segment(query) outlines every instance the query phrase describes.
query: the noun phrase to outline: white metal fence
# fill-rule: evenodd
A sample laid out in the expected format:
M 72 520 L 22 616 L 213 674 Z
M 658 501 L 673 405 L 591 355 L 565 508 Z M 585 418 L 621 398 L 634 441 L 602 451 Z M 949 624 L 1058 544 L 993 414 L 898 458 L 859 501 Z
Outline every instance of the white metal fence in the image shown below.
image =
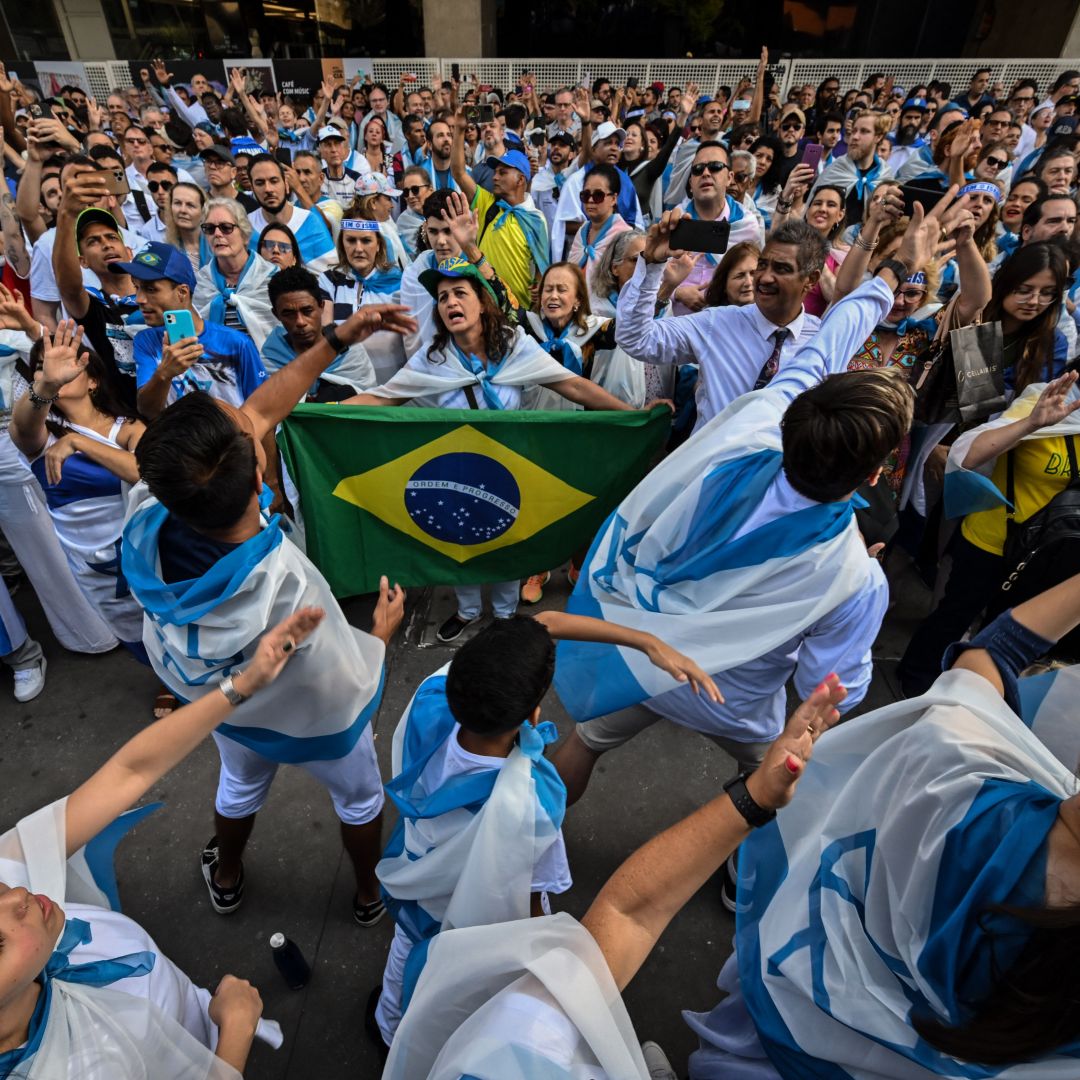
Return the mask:
M 602 75 L 618 85 L 635 76 L 642 86 L 658 81 L 670 86 L 696 82 L 703 93 L 714 94 L 720 85 L 735 86 L 741 78 L 754 78 L 757 60 L 676 60 L 509 58 L 363 58 L 342 59 L 346 80 L 360 70 L 393 87 L 404 73 L 416 74 L 421 82 L 450 78 L 455 63 L 464 80 L 475 73 L 478 82 L 506 89 L 520 82 L 523 72 L 531 72 L 539 89 L 546 92 L 565 85 L 588 83 Z M 785 95 L 791 86 L 816 85 L 827 77 L 838 77 L 842 91 L 860 86 L 868 76 L 879 71 L 893 76 L 897 85 L 907 90 L 936 78 L 949 82 L 955 94 L 962 91 L 976 71 L 990 67 L 992 80 L 1002 82 L 1007 90 L 1020 77 L 1036 79 L 1041 94 L 1061 71 L 1080 66 L 1080 59 L 1049 58 L 896 59 L 798 59 L 782 58 L 769 66 Z M 79 62 L 39 62 L 34 65 L 43 85 L 77 83 L 102 100 L 110 89 L 132 86 L 130 65 L 125 61 Z M 222 60 L 207 60 L 208 77 L 222 79 Z M 230 58 L 230 67 L 239 62 Z

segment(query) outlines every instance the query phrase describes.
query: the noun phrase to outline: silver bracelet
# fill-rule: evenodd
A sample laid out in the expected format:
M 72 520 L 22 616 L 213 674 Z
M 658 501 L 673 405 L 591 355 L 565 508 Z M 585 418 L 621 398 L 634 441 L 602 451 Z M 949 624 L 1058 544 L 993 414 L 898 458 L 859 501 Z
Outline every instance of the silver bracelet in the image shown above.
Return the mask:
M 876 238 L 871 242 L 865 240 L 861 233 L 856 235 L 853 241 L 854 245 L 867 252 L 873 252 L 880 241 Z
M 236 707 L 248 700 L 248 696 L 242 694 L 234 687 L 232 674 L 229 674 L 218 683 L 218 688 L 232 707 Z

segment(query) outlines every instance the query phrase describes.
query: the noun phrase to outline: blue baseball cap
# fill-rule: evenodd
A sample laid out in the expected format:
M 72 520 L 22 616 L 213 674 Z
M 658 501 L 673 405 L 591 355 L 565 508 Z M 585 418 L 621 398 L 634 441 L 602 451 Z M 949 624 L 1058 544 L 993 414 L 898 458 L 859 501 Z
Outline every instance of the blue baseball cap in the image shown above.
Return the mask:
M 488 167 L 494 169 L 498 164 L 515 169 L 523 174 L 527 182 L 531 181 L 531 168 L 526 154 L 519 150 L 510 149 L 500 158 L 492 156 L 485 159 Z
M 911 110 L 917 110 L 923 112 L 928 111 L 928 104 L 926 99 L 921 97 L 913 97 L 904 101 L 901 112 L 905 112 Z
M 170 280 L 176 284 L 187 285 L 193 292 L 196 284 L 196 277 L 189 258 L 177 248 L 164 242 L 151 242 L 129 262 L 118 262 L 110 263 L 108 268 L 111 273 L 123 273 L 142 281 Z

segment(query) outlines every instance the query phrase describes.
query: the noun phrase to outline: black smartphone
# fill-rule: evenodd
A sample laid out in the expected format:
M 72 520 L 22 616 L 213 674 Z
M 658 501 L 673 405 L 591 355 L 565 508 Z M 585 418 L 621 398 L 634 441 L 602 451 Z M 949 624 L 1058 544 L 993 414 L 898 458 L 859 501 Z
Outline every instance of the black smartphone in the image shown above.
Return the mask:
M 730 221 L 703 221 L 682 217 L 671 233 L 669 239 L 669 245 L 672 250 L 686 250 L 721 255 L 727 251 L 730 235 Z
M 451 80 L 454 82 L 460 82 L 460 66 L 457 62 L 451 64 Z
M 546 141 L 546 135 L 545 131 L 538 129 L 529 132 L 529 137 L 531 144 L 535 147 L 543 146 Z
M 627 79 L 626 86 L 627 88 L 636 90 L 639 86 L 639 79 L 636 77 L 630 77 Z
M 916 203 L 923 205 L 924 214 L 933 209 L 946 193 L 942 188 L 936 185 L 926 185 L 912 182 L 902 186 L 901 190 L 904 201 L 904 215 L 911 217 Z
M 493 105 L 465 106 L 465 117 L 467 123 L 479 125 L 486 123 L 491 123 L 495 118 L 495 109 Z
M 292 152 L 287 148 L 279 146 L 274 151 L 274 158 L 281 164 L 291 168 L 293 161 L 292 156 Z

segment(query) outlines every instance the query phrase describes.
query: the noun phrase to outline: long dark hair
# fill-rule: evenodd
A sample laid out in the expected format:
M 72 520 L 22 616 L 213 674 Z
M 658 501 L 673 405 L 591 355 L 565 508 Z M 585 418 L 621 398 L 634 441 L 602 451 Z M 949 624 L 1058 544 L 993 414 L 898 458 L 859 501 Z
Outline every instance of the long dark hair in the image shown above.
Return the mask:
M 994 277 L 991 298 L 984 312 L 984 318 L 988 321 L 1001 320 L 1004 298 L 1033 276 L 1048 269 L 1055 277 L 1055 286 L 1059 293 L 1064 290 L 1068 272 L 1066 254 L 1055 242 L 1038 242 L 1018 248 L 1002 265 Z M 1032 383 L 1053 379 L 1054 335 L 1060 313 L 1061 303 L 1051 302 L 1043 313 L 1024 325 L 1021 352 L 1015 366 L 1014 382 L 1016 394 Z
M 1038 1061 L 1075 1039 L 1080 1031 L 1080 994 L 1062 973 L 1076 970 L 1080 962 L 1080 907 L 1033 909 L 995 905 L 986 914 L 1010 916 L 1033 931 L 1015 963 L 1003 972 L 994 967 L 995 989 L 990 996 L 975 1006 L 972 1017 L 954 1028 L 933 1017 L 912 1015 L 914 1029 L 935 1048 L 960 1060 L 988 1064 L 1002 1064 Z
M 302 266 L 304 261 L 295 235 L 289 226 L 276 222 L 269 222 L 260 232 L 256 246 L 256 250 L 260 252 L 264 241 L 268 235 L 274 232 L 284 233 L 292 248 L 296 266 Z
M 727 282 L 735 266 L 748 255 L 752 255 L 756 258 L 760 256 L 760 250 L 755 243 L 744 241 L 730 247 L 716 267 L 705 293 L 705 303 L 707 307 L 725 306 L 730 303 L 727 296 Z
M 515 327 L 505 318 L 488 291 L 473 278 L 463 278 L 477 295 L 481 305 L 480 315 L 485 350 L 488 360 L 494 363 L 500 362 L 510 351 L 515 335 Z M 446 349 L 452 336 L 443 323 L 436 298 L 435 307 L 435 320 L 436 332 L 427 352 L 428 358 L 434 362 L 440 362 L 434 354 Z
M 132 410 L 124 404 L 116 387 L 116 378 L 110 367 L 98 353 L 84 342 L 79 349 L 80 354 L 85 353 L 88 358 L 86 373 L 96 384 L 89 392 L 90 401 L 98 411 L 115 419 L 133 417 Z M 44 339 L 38 339 L 31 348 L 27 363 L 17 361 L 16 370 L 32 386 L 34 378 L 43 365 Z M 69 429 L 70 423 L 62 411 L 62 403 L 54 402 L 50 407 L 46 422 L 47 429 L 56 437 L 62 437 Z
M 781 167 L 784 159 L 783 146 L 777 137 L 769 135 L 763 135 L 752 144 L 750 151 L 753 155 L 759 147 L 769 147 L 773 152 L 773 158 L 769 169 L 757 179 L 763 193 L 767 195 L 780 188 Z

